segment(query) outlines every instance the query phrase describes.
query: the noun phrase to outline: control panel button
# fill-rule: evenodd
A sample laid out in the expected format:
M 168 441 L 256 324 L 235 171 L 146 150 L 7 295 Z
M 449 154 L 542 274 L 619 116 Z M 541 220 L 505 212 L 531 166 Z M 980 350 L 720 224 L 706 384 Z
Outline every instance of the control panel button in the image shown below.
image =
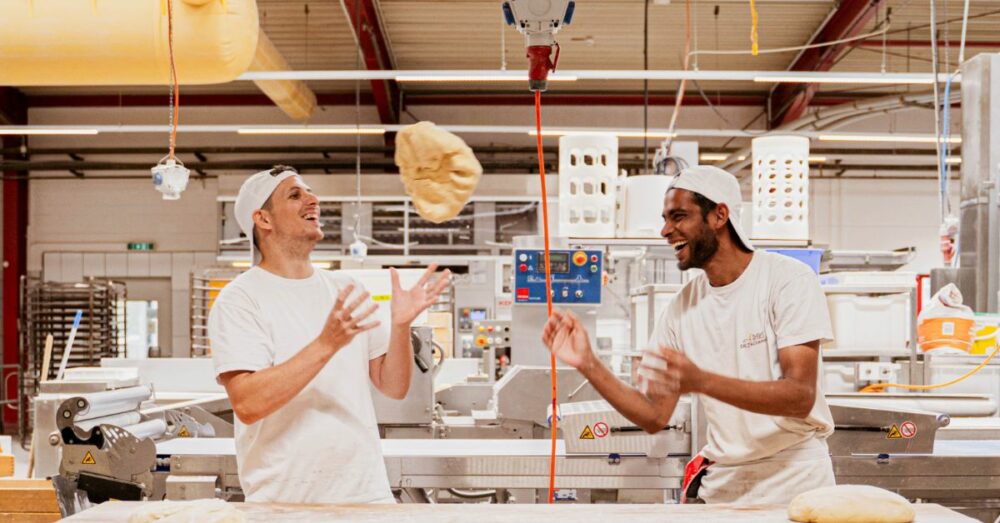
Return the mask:
M 527 254 L 523 253 L 521 253 L 518 258 L 519 260 L 519 261 L 523 262 L 527 261 L 528 257 Z
M 482 347 L 486 345 L 487 343 L 487 338 L 481 335 L 476 338 L 475 342 L 477 346 Z
M 481 332 L 485 332 L 485 327 L 483 326 L 479 326 L 478 331 Z
M 576 251 L 573 255 L 573 263 L 577 266 L 583 266 L 587 260 L 587 256 L 585 252 L 581 251 Z
M 576 290 L 575 293 L 575 297 L 578 299 L 582 298 L 584 294 L 582 290 Z
M 561 292 L 561 296 L 564 298 L 568 297 L 568 290 L 567 288 L 563 288 Z
M 591 255 L 590 260 L 593 263 L 597 263 L 598 259 L 598 257 L 595 253 L 594 255 Z
M 527 265 L 523 263 L 519 265 L 519 271 L 522 272 L 522 273 L 527 271 Z
M 598 271 L 598 266 L 596 265 L 591 265 L 590 268 L 590 272 L 595 273 Z

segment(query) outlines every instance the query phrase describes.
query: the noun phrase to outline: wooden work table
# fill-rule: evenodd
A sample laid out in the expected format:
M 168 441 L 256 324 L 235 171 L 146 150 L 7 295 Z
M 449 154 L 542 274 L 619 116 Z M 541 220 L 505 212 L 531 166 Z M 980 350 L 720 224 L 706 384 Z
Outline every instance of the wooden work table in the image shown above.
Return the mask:
M 377 523 L 471 522 L 484 523 L 519 521 L 544 521 L 548 523 L 607 523 L 613 521 L 668 521 L 696 521 L 700 523 L 731 522 L 736 521 L 743 523 L 787 521 L 786 506 L 774 505 L 745 506 L 713 505 L 681 505 L 575 504 L 571 505 L 483 504 L 408 504 L 386 505 L 298 505 L 234 503 L 246 516 L 248 521 L 274 523 L 285 521 L 325 521 Z M 127 522 L 129 515 L 142 504 L 138 502 L 109 502 L 80 513 L 63 521 L 103 523 Z M 915 504 L 917 523 L 974 522 L 974 520 L 936 504 Z

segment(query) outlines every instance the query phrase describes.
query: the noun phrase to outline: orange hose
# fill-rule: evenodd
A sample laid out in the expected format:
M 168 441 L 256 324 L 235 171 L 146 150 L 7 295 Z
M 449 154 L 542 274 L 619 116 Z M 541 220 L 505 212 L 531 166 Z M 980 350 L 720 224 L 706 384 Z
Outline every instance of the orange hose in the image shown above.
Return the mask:
M 550 252 L 549 228 L 544 156 L 543 139 L 541 124 L 541 91 L 535 91 L 535 107 L 537 146 L 541 188 L 541 199 L 542 203 L 546 290 L 547 316 L 551 317 L 553 309 L 550 264 L 549 265 Z M 558 394 L 556 359 L 550 351 L 551 389 L 552 408 L 551 421 L 551 443 L 549 469 L 549 481 L 548 504 L 554 503 L 555 471 L 556 460 L 558 412 L 557 407 Z
M 168 22 L 168 47 L 170 66 L 170 73 L 173 90 L 173 101 L 169 147 L 169 159 L 175 159 L 176 138 L 179 114 L 179 85 L 176 70 L 173 48 L 173 31 L 172 0 L 167 0 Z

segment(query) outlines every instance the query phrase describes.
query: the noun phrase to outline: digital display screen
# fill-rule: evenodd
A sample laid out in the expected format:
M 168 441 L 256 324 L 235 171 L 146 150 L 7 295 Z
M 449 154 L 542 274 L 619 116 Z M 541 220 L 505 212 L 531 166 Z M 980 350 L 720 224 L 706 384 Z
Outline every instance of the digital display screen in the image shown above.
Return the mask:
M 550 268 L 552 274 L 565 274 L 570 272 L 570 267 L 569 252 L 550 252 Z M 537 260 L 537 267 L 536 269 L 539 273 L 544 274 L 545 268 L 545 257 L 543 253 L 539 253 Z
M 472 309 L 469 314 L 469 319 L 473 321 L 479 321 L 486 320 L 486 309 Z

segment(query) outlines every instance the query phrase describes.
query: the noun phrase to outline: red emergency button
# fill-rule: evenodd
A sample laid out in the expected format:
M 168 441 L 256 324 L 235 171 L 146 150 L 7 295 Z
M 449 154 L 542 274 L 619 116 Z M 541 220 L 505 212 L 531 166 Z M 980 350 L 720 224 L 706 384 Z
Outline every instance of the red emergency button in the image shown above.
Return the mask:
M 519 265 L 519 271 L 522 272 L 526 272 L 527 270 L 527 265 L 522 263 L 522 264 Z
M 595 263 L 598 261 L 598 257 L 595 253 L 595 255 L 591 255 L 590 261 L 593 263 Z
M 581 251 L 576 251 L 573 256 L 573 263 L 577 266 L 583 266 L 587 261 L 587 256 L 585 252 Z

